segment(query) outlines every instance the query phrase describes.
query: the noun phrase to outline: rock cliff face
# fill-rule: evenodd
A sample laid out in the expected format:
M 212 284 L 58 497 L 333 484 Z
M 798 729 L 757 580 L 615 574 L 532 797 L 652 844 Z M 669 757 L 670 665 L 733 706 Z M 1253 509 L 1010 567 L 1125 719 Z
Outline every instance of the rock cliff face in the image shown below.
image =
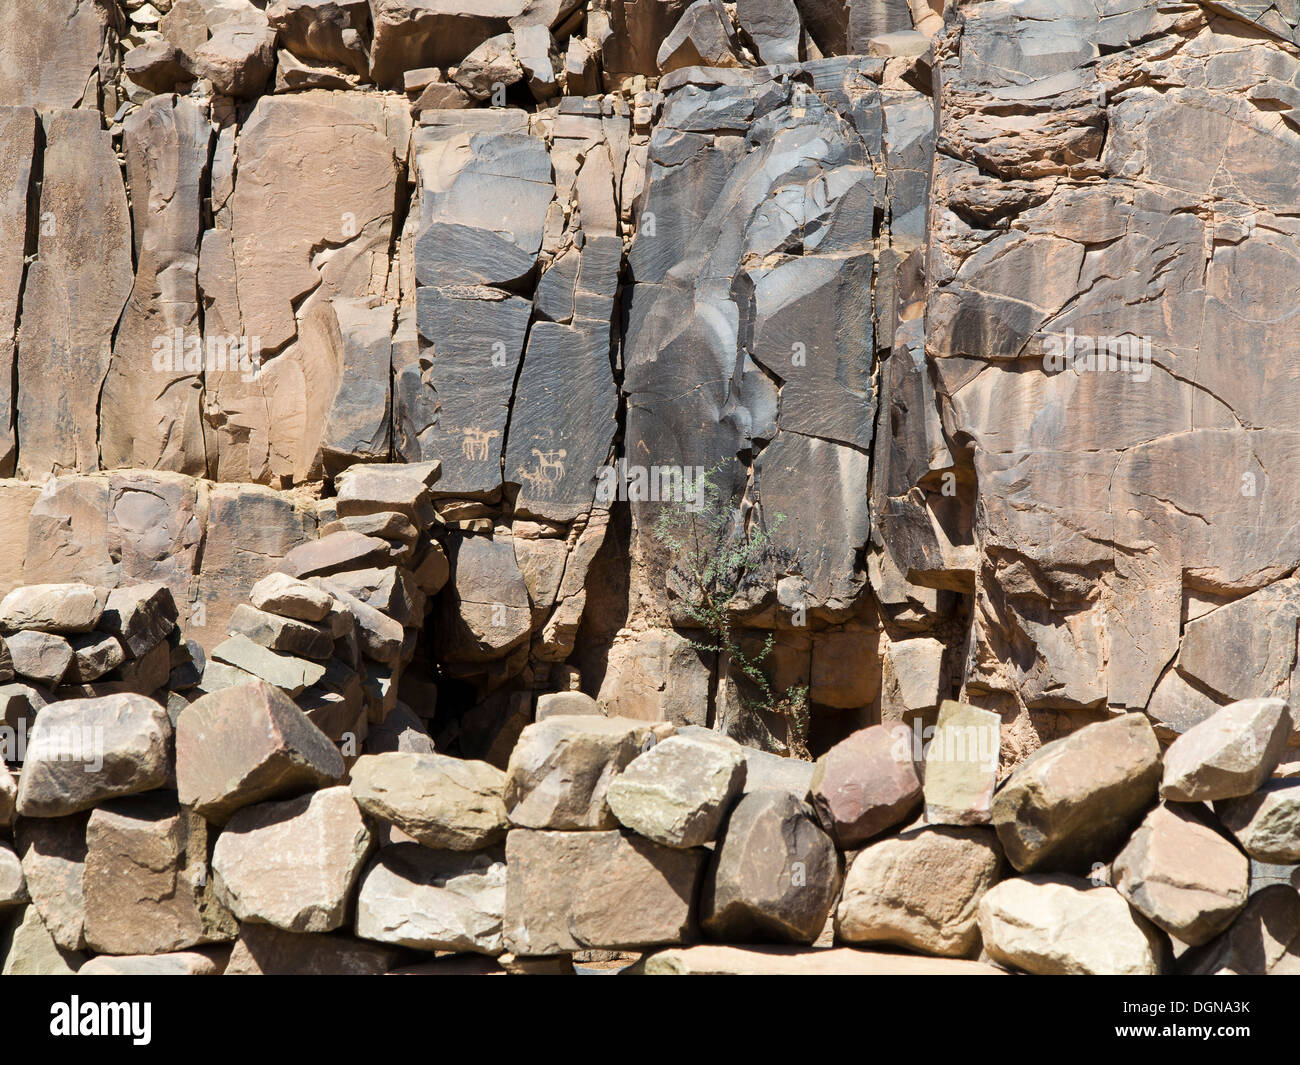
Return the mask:
M 1300 286 L 1300 31 L 1289 5 L 1115 0 L 62 0 L 0 0 L 0 498 L 0 595 L 74 583 L 118 597 L 120 608 L 70 631 L 43 621 L 2 626 L 10 726 L 57 701 L 150 697 L 182 721 L 187 705 L 259 680 L 290 699 L 351 763 L 365 748 L 477 759 L 505 770 L 552 705 L 678 729 L 700 726 L 773 754 L 818 757 L 882 724 L 927 733 L 947 698 L 996 723 L 1001 774 L 1087 725 L 1147 718 L 1165 745 L 1241 699 L 1292 700 L 1300 609 L 1298 312 L 1285 295 Z M 394 896 L 455 879 L 475 899 L 529 882 L 574 847 L 545 820 L 464 866 L 424 870 L 419 852 L 379 863 L 361 888 L 371 928 L 403 924 L 392 945 L 438 939 L 405 924 Z M 218 921 L 257 921 L 288 903 L 242 877 L 240 853 L 282 822 L 252 819 L 226 847 Z M 644 879 L 662 857 L 618 834 L 611 814 L 573 855 Z M 152 819 L 200 840 L 202 822 L 189 805 L 107 814 L 93 836 L 102 851 Z M 342 840 L 326 906 L 280 925 L 307 932 L 341 913 L 371 843 Z M 273 787 L 257 797 L 298 801 L 283 824 L 363 823 L 336 788 L 309 804 Z M 1065 889 L 1003 897 L 980 914 L 987 939 L 1018 906 L 1074 907 Z M 725 885 L 717 927 L 761 925 L 748 886 Z M 648 878 L 646 919 L 679 931 L 685 918 Z M 995 879 L 982 848 L 958 833 L 932 846 L 972 852 L 971 883 Z M 813 826 L 798 786 L 792 808 L 745 815 Z M 560 935 L 507 914 L 504 941 Z M 450 941 L 501 944 L 501 917 Z M 564 951 L 636 944 L 565 932 Z M 1135 968 L 1161 966 L 1138 928 Z M 670 854 L 669 881 L 701 874 Z M 247 957 L 290 947 L 240 939 Z M 950 941 L 972 942 L 974 909 Z M 994 780 L 969 783 L 989 804 Z M 691 543 L 668 532 L 685 515 Z
M 731 610 L 742 645 L 775 636 L 767 667 L 778 687 L 807 686 L 814 750 L 871 721 L 932 717 L 941 697 L 957 693 L 1002 715 L 1013 762 L 1046 739 L 1112 712 L 1146 710 L 1169 737 L 1236 697 L 1289 694 L 1296 662 L 1289 576 L 1300 562 L 1291 526 L 1290 313 L 1270 295 L 1298 266 L 1288 165 L 1298 138 L 1296 31 L 1277 10 L 1235 5 L 925 3 L 501 3 L 464 12 L 453 3 L 64 0 L 39 16 L 8 2 L 2 122 L 6 229 L 27 235 L 0 258 L 0 433 L 9 480 L 0 487 L 5 587 L 57 580 L 166 581 L 194 638 L 210 649 L 250 584 L 334 519 L 335 479 L 354 463 L 442 462 L 425 524 L 452 559 L 449 589 L 417 638 L 453 723 L 521 693 L 580 686 L 613 711 L 714 726 L 778 751 L 787 742 L 779 722 L 748 711 L 744 676 L 691 643 L 697 621 L 666 588 L 658 487 L 703 469 L 737 519 L 729 543 L 771 537 Z

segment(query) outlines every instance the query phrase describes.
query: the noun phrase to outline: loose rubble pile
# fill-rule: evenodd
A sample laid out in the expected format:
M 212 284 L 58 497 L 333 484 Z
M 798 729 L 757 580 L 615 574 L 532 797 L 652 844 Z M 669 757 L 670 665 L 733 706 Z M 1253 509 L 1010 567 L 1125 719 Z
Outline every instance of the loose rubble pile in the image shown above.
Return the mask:
M 415 713 L 359 693 L 354 702 L 369 735 L 328 735 L 316 693 L 249 677 L 171 706 L 129 691 L 61 699 L 39 707 L 16 777 L 5 771 L 3 816 L 14 841 L 0 847 L 5 973 L 188 974 L 451 972 L 564 973 L 611 955 L 627 973 L 770 972 L 1088 973 L 1300 973 L 1300 775 L 1282 759 L 1295 724 L 1290 707 L 1275 697 L 1231 703 L 1164 750 L 1145 715 L 1126 713 L 1045 745 L 999 782 L 997 716 L 949 701 L 922 751 L 908 729 L 878 724 L 854 733 L 812 764 L 780 759 L 700 727 L 606 716 L 580 692 L 545 697 L 536 721 L 523 729 L 505 767 L 438 754 Z M 327 578 L 280 575 L 262 580 L 253 594 L 268 617 L 298 620 L 331 647 L 358 637 L 357 599 L 327 595 Z M 87 585 L 27 590 L 4 601 L 6 627 L 86 628 L 104 597 Z M 334 610 L 353 618 L 344 636 L 326 620 Z M 232 616 L 231 629 L 285 632 Z
M 253 584 L 248 602 L 236 606 L 227 623 L 227 637 L 209 652 L 195 692 L 210 694 L 258 679 L 285 692 L 331 740 L 349 742 L 354 754 L 372 724 L 381 725 L 396 706 L 403 673 L 412 660 L 431 600 L 447 581 L 449 568 L 443 545 L 428 533 L 435 521 L 428 487 L 438 480 L 440 464 L 434 463 L 356 466 L 339 475 L 332 505 L 337 517 L 322 526 L 320 538 L 291 549 L 275 571 Z

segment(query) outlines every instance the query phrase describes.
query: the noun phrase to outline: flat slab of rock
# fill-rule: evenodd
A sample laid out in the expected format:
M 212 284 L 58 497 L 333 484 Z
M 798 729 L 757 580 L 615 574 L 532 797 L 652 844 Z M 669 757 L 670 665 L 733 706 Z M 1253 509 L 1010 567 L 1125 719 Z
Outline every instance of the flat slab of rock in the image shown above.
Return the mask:
M 1196 816 L 1194 810 L 1162 805 L 1151 811 L 1113 862 L 1110 882 L 1138 912 L 1181 941 L 1193 946 L 1206 942 L 1227 927 L 1246 904 L 1250 883 L 1250 866 L 1247 857 L 1225 837 Z
M 1248 855 L 1258 861 L 1277 864 L 1300 863 L 1300 779 L 1275 779 L 1267 782 L 1249 796 L 1215 802 L 1215 811 L 1219 819 L 1234 835 Z
M 5 644 L 14 672 L 27 680 L 53 688 L 62 682 L 74 657 L 72 646 L 65 637 L 40 631 L 20 631 L 5 637 Z
M 333 744 L 281 690 L 264 683 L 256 682 L 223 689 L 198 698 L 181 713 L 176 725 L 176 782 L 180 801 L 217 825 L 225 822 L 236 809 L 269 799 L 282 798 L 338 781 L 345 771 L 342 756 Z
M 609 784 L 606 801 L 622 826 L 662 844 L 675 847 L 695 847 L 714 840 L 728 809 L 742 791 L 747 766 L 739 744 L 721 735 L 706 738 L 696 735 L 669 737 L 637 757 Z
M 622 718 L 601 718 L 584 716 L 556 716 L 524 727 L 509 758 L 504 799 L 511 822 L 516 826 L 543 829 L 609 829 L 619 824 L 605 800 L 610 782 L 644 750 L 648 750 L 659 737 L 654 723 Z
M 995 796 L 991 818 L 1008 859 L 1018 871 L 1039 870 L 1086 871 L 1094 862 L 1107 860 L 1124 841 L 1147 808 L 1155 803 L 1161 769 L 1159 745 L 1148 719 L 1140 713 L 1129 713 L 1112 720 L 1091 724 L 1034 752 L 1014 771 Z
M 256 608 L 281 616 L 309 622 L 321 622 L 330 612 L 333 600 L 323 589 L 285 573 L 275 572 L 259 580 L 250 590 L 250 600 Z
M 477 953 L 495 956 L 503 951 L 502 927 L 506 890 L 506 866 L 500 851 L 469 854 L 432 850 L 409 842 L 382 849 L 363 876 L 357 899 L 356 934 L 361 938 L 415 949 Z
M 345 570 L 383 566 L 390 563 L 390 545 L 384 540 L 349 531 L 340 531 L 296 547 L 287 554 L 279 567 L 280 571 L 297 578 L 327 575 Z
M 283 690 L 293 697 L 322 680 L 326 672 L 326 665 L 294 656 L 275 652 L 241 635 L 235 635 L 220 643 L 211 653 L 212 659 L 240 669 Z
M 1281 758 L 1294 724 L 1287 704 L 1280 698 L 1241 700 L 1224 707 L 1177 738 L 1166 751 L 1160 793 L 1164 799 L 1189 802 L 1225 799 L 1248 795 L 1266 781 Z
M 104 612 L 109 594 L 108 588 L 75 583 L 31 585 L 16 588 L 0 600 L 0 630 L 11 632 L 19 630 L 40 630 L 45 632 L 68 633 L 88 632 L 96 628 Z
M 904 821 L 918 806 L 922 797 L 921 783 L 913 763 L 910 745 L 900 741 L 892 729 L 879 725 L 860 730 L 834 746 L 818 760 L 810 786 L 811 800 L 819 818 L 842 850 L 855 848 L 881 832 Z
M 785 791 L 761 791 L 743 796 L 733 809 L 711 859 L 700 903 L 700 924 L 712 939 L 735 941 L 813 943 L 823 929 L 840 884 L 839 860 L 832 839 L 822 830 L 808 806 Z
M 242 925 L 225 969 L 225 975 L 380 975 L 394 969 L 403 953 L 398 949 L 338 934 L 290 933 L 269 925 L 247 923 Z
M 425 847 L 455 851 L 474 851 L 503 840 L 509 825 L 504 802 L 505 773 L 487 763 L 434 754 L 394 752 L 360 757 L 352 768 L 350 776 L 352 793 L 362 810 L 393 825 Z
M 405 631 L 401 623 L 389 617 L 379 610 L 336 586 L 329 589 L 339 604 L 355 617 L 356 632 L 362 653 L 371 660 L 391 667 L 396 666 L 403 653 L 405 645 Z
M 164 954 L 211 942 L 235 938 L 235 922 L 211 891 L 207 874 L 208 836 L 206 821 L 162 793 L 117 800 L 94 809 L 86 828 L 86 854 L 83 887 L 86 944 L 99 954 Z
M 979 936 L 976 920 L 979 901 L 997 879 L 1003 866 L 1001 848 L 992 829 L 969 827 L 925 827 L 868 845 L 855 856 L 846 876 L 835 920 L 836 937 L 843 942 L 891 944 L 939 956 L 968 957 L 978 952 Z
M 975 825 L 989 823 L 999 764 L 1001 718 L 998 714 L 951 700 L 944 700 L 940 707 L 934 733 L 926 751 L 924 782 L 925 817 L 928 824 Z
M 376 977 L 392 969 L 402 959 L 402 950 L 376 943 L 370 943 L 333 932 L 322 934 L 315 932 L 287 932 L 273 926 L 248 924 L 239 927 L 239 937 L 231 949 L 225 972 L 228 977 Z
M 28 741 L 27 756 L 19 782 L 17 811 L 23 817 L 56 817 L 85 810 L 105 800 L 169 786 L 172 780 L 173 729 L 165 707 L 142 695 L 120 694 L 91 699 L 70 700 L 48 704 L 39 712 Z
M 240 604 L 231 615 L 227 630 L 230 635 L 241 635 L 270 650 L 316 659 L 326 659 L 332 654 L 335 636 L 324 626 L 282 617 L 247 604 Z
M 506 950 L 521 956 L 545 956 L 590 949 L 626 949 L 682 942 L 689 930 L 692 905 L 706 852 L 670 848 L 618 831 L 556 832 L 515 829 L 508 834 L 506 846 L 507 882 L 504 933 Z
M 222 975 L 225 969 L 226 955 L 225 950 L 193 950 L 150 955 L 126 955 L 118 956 L 102 955 L 92 958 L 80 967 L 77 974 L 83 976 L 95 975 L 110 976 L 199 976 Z
M 429 526 L 436 520 L 428 489 L 430 483 L 436 482 L 441 470 L 441 463 L 426 463 L 409 467 L 388 464 L 378 465 L 361 464 L 351 467 L 335 478 L 337 514 L 342 517 L 388 512 L 400 513 L 408 517 L 419 527 Z M 436 466 L 437 470 L 429 477 L 429 466 Z
M 331 787 L 286 802 L 261 804 L 236 811 L 222 832 L 213 851 L 212 866 L 218 897 L 242 921 L 264 922 L 292 932 L 329 932 L 344 925 L 350 893 L 372 847 L 372 838 L 348 787 Z
M 994 966 L 975 961 L 875 952 L 850 948 L 818 949 L 781 946 L 748 946 L 699 945 L 664 949 L 651 955 L 644 960 L 643 971 L 646 975 L 860 975 L 877 976 L 948 975 L 1008 975 Z
M 1089 882 L 1070 877 L 1033 875 L 1001 882 L 984 895 L 979 905 L 978 924 L 986 954 L 994 961 L 1038 975 L 1157 975 L 1168 966 L 1169 944 L 1164 935 L 1142 916 L 1134 912 L 1124 898 L 1111 887 L 1089 887 Z

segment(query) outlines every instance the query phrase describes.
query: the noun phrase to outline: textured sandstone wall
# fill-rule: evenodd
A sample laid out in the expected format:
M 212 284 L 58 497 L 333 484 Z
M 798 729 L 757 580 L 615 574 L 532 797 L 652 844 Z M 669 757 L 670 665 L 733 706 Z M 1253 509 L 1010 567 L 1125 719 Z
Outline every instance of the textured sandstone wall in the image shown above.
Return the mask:
M 1286 5 L 1176 3 L 841 0 L 642 1 L 504 0 L 462 5 L 424 0 L 60 0 L 40 7 L 0 0 L 0 222 L 0 344 L 0 587 L 72 579 L 114 587 L 162 580 L 172 590 L 186 636 L 211 651 L 252 584 L 338 518 L 334 479 L 354 463 L 442 461 L 430 527 L 453 571 L 419 635 L 420 681 L 438 680 L 448 733 L 511 734 L 531 718 L 533 694 L 580 686 L 613 713 L 711 726 L 781 751 L 783 724 L 754 716 L 725 664 L 692 648 L 682 606 L 665 593 L 667 560 L 651 532 L 658 508 L 597 493 L 606 464 L 714 470 L 744 530 L 773 529 L 774 557 L 734 604 L 747 647 L 775 634 L 774 683 L 809 686 L 814 751 L 875 720 L 933 719 L 941 698 L 958 695 L 1002 714 L 1008 762 L 1074 727 L 1126 709 L 1146 709 L 1169 736 L 1237 697 L 1289 694 L 1296 663 L 1290 361 L 1296 245 L 1297 31 Z M 1121 341 L 1150 359 L 1129 370 L 1047 373 L 1044 359 L 1064 337 Z

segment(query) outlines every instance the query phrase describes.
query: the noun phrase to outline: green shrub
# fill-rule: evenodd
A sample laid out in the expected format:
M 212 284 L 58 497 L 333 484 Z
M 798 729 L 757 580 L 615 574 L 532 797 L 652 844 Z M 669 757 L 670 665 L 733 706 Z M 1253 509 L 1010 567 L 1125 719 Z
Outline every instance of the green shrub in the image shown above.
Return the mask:
M 761 581 L 774 562 L 789 566 L 795 560 L 781 555 L 773 544 L 773 534 L 785 519 L 783 514 L 774 515 L 769 528 L 745 528 L 739 511 L 723 499 L 715 481 L 720 465 L 703 474 L 702 506 L 694 511 L 683 502 L 664 502 L 653 535 L 671 551 L 672 559 L 667 576 L 669 590 L 680 598 L 683 612 L 692 625 L 708 634 L 702 639 L 687 638 L 697 650 L 718 655 L 720 679 L 733 669 L 757 691 L 757 697 L 739 696 L 746 711 L 776 715 L 784 724 L 786 745 L 792 757 L 808 758 L 807 742 L 809 719 L 807 686 L 793 686 L 778 694 L 763 667 L 774 646 L 774 635 L 768 634 L 759 652 L 747 655 L 735 637 L 732 603 L 742 588 Z

